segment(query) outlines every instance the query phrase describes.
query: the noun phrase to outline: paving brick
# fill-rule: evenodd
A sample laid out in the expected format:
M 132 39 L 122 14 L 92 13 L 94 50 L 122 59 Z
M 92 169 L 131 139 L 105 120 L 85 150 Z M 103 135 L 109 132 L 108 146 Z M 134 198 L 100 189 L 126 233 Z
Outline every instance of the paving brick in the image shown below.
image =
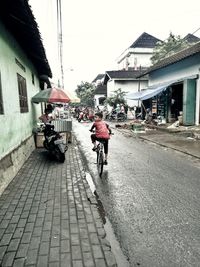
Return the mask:
M 34 223 L 26 223 L 24 232 L 33 232 L 34 227 Z
M 41 240 L 44 241 L 50 241 L 51 237 L 51 231 L 44 231 L 42 232 L 42 236 Z
M 30 232 L 26 232 L 28 233 L 24 233 L 21 240 L 22 245 L 23 243 L 27 243 L 28 244 L 30 242 L 32 233 Z
M 0 260 L 2 260 L 6 252 L 7 248 L 7 246 L 1 246 L 0 249 Z
M 11 239 L 13 234 L 11 233 L 7 234 L 4 234 L 1 240 L 0 245 L 0 246 L 4 246 L 9 245 L 9 243 Z
M 66 239 L 65 240 L 61 240 L 61 253 L 66 253 L 70 252 L 70 240 Z
M 83 267 L 83 265 L 82 261 L 78 260 L 73 260 L 73 267 Z
M 50 243 L 48 242 L 42 242 L 41 244 L 40 242 L 39 255 L 48 255 L 49 253 L 50 247 Z
M 79 235 L 77 234 L 71 234 L 70 237 L 72 246 L 73 245 L 79 245 L 80 243 Z
M 29 249 L 39 249 L 40 243 L 40 236 L 38 237 L 31 237 L 31 239 L 29 245 Z
M 94 266 L 99 267 L 107 267 L 106 263 L 104 259 L 95 259 L 95 263 L 96 265 Z
M 41 227 L 34 227 L 33 229 L 32 236 L 37 236 L 35 237 L 39 236 L 43 236 L 42 235 L 43 228 Z
M 19 259 L 15 259 L 13 265 L 13 267 L 23 267 L 25 262 L 25 258 L 21 258 Z
M 39 256 L 38 258 L 37 267 L 48 267 L 48 256 L 46 255 L 42 255 L 44 256 Z
M 4 220 L 6 219 L 2 220 L 1 224 L 0 225 L 0 229 L 6 229 L 11 221 L 12 224 L 12 221 L 8 220 Z
M 35 265 L 36 265 L 37 261 L 38 252 L 37 249 L 33 249 L 35 250 L 28 250 L 26 261 L 26 265 L 32 265 L 30 264 Z
M 14 256 L 15 258 L 15 252 L 7 252 L 4 257 L 2 262 L 2 266 L 7 266 L 5 267 L 12 266 L 13 266 Z
M 59 257 L 59 252 L 60 248 L 58 247 L 52 247 L 54 248 L 50 248 L 50 252 L 49 259 L 50 262 L 53 262 L 56 261 L 54 262 L 58 261 Z
M 101 248 L 101 246 L 96 245 L 92 245 L 93 253 L 95 258 L 103 258 L 103 254 Z
M 16 258 L 21 258 L 26 257 L 27 251 L 28 251 L 28 247 L 27 244 L 20 244 L 18 248 L 17 255 L 16 253 Z
M 26 225 L 27 219 L 20 219 L 18 222 L 18 227 L 25 227 Z
M 72 267 L 71 260 L 71 254 L 69 253 L 62 253 L 61 256 L 61 260 L 60 265 L 61 263 L 60 267 Z
M 20 267 L 41 267 L 78 267 L 82 266 L 87 267 L 105 267 L 115 266 L 115 260 L 109 247 L 106 243 L 106 239 L 100 239 L 106 235 L 96 205 L 92 205 L 88 200 L 89 195 L 94 203 L 96 203 L 90 190 L 88 184 L 82 171 L 83 169 L 82 160 L 79 152 L 72 144 L 66 154 L 66 164 L 59 164 L 55 161 L 48 161 L 39 150 L 35 150 L 30 157 L 25 163 L 4 194 L 0 195 L 0 236 L 1 240 L 0 253 L 0 267 L 2 260 L 9 266 Z
M 10 223 L 18 223 L 18 222 L 20 219 L 20 215 L 13 215 L 12 219 L 11 219 Z
M 17 225 L 18 224 L 9 224 L 5 232 L 6 233 L 14 233 L 16 229 Z
M 75 260 L 81 260 L 82 259 L 81 252 L 81 247 L 79 246 L 72 246 L 72 259 Z
M 10 243 L 9 242 L 8 251 L 17 251 L 20 241 L 20 239 L 12 239 Z
M 16 228 L 14 233 L 13 238 L 21 238 L 22 234 L 23 236 L 24 228 Z

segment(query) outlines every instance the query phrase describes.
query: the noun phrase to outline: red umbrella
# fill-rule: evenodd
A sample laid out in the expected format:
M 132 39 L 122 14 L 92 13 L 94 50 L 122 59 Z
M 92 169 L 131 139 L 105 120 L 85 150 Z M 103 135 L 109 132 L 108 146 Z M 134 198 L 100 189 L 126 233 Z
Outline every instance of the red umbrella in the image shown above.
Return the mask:
M 38 103 L 39 102 L 59 103 L 58 102 L 66 103 L 70 102 L 70 98 L 68 96 L 64 91 L 64 90 L 53 87 L 54 88 L 48 88 L 41 91 L 34 96 L 32 98 L 32 102 Z

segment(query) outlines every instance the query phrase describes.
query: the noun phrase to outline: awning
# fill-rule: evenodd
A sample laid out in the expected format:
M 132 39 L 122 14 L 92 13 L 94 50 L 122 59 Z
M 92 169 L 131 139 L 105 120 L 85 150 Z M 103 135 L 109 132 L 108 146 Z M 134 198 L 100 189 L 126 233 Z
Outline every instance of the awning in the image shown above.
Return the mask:
M 163 91 L 164 91 L 171 85 L 176 83 L 181 82 L 186 79 L 197 79 L 198 77 L 198 75 L 194 75 L 185 77 L 175 80 L 174 80 L 163 83 L 148 87 L 148 89 L 143 90 L 139 92 L 134 92 L 126 94 L 126 98 L 132 100 L 145 100 L 153 97 L 157 95 Z
M 167 87 L 168 87 L 174 83 L 175 82 L 171 83 L 173 82 L 169 82 L 165 83 L 162 84 L 158 85 L 157 85 L 150 87 L 148 87 L 148 89 L 138 92 L 132 93 L 127 94 L 126 97 L 127 99 L 136 100 L 145 100 L 153 97 L 157 95 L 163 91 L 167 89 Z

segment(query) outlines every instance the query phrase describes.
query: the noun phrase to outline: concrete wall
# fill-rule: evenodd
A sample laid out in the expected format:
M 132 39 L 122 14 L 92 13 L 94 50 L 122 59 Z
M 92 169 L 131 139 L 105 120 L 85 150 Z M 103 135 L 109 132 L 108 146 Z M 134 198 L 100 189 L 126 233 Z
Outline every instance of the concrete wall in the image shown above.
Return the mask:
M 129 64 L 128 67 L 135 67 L 135 66 L 139 68 L 140 66 L 143 67 L 149 67 L 151 63 L 150 58 L 152 57 L 153 49 L 149 48 L 128 48 L 128 49 L 124 51 L 118 59 L 118 69 L 125 69 L 127 66 L 127 60 Z
M 32 133 L 33 128 L 36 124 L 37 119 L 40 114 L 40 104 L 36 105 L 31 103 L 31 99 L 39 90 L 39 81 L 37 72 L 21 48 L 12 36 L 7 31 L 4 26 L 0 23 L 0 68 L 4 114 L 0 114 L 0 123 L 1 127 L 0 136 L 0 183 L 6 184 L 5 180 L 10 180 L 12 175 L 14 176 L 24 161 L 30 154 L 34 147 Z M 26 80 L 28 103 L 28 107 L 29 111 L 25 113 L 20 112 L 18 87 L 17 73 L 24 77 Z M 5 157 L 11 158 L 10 163 L 6 169 L 5 161 Z M 16 59 L 22 64 L 25 70 L 16 63 Z M 32 74 L 34 74 L 35 84 L 32 83 Z M 8 172 L 6 175 L 6 170 L 8 168 Z M 31 139 L 31 141 L 25 141 Z
M 196 98 L 195 119 L 195 124 L 199 126 L 200 118 L 200 81 L 199 77 L 200 71 L 200 54 L 196 54 L 195 56 L 192 56 L 188 58 L 159 70 L 153 71 L 155 72 L 150 73 L 149 78 L 149 86 L 161 83 L 178 79 L 183 79 L 190 76 L 197 75 L 196 84 Z
M 107 83 L 107 93 L 108 97 L 112 96 L 114 91 L 115 91 L 120 88 L 123 89 L 121 90 L 128 93 L 131 92 L 138 92 L 138 90 L 141 90 L 147 88 L 148 84 L 148 81 L 140 80 L 142 81 L 136 80 L 112 80 Z M 130 106 L 138 106 L 138 101 L 132 100 L 128 100 L 127 98 L 127 104 Z

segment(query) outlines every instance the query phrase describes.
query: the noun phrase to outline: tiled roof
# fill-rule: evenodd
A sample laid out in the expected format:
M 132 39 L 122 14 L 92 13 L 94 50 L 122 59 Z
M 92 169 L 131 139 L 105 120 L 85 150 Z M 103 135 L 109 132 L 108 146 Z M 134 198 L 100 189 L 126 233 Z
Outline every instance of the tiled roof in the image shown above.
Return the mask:
M 40 34 L 37 23 L 32 12 L 31 8 L 28 3 L 28 0 L 1 0 L 0 15 L 0 19 L 1 21 L 16 40 L 26 54 L 34 65 L 37 70 L 39 75 L 48 75 L 48 77 L 52 77 L 51 71 L 46 55 L 45 51 Z
M 141 72 L 141 70 L 116 70 L 112 71 L 106 71 L 106 74 L 112 79 L 136 79 L 137 77 Z
M 157 42 L 160 41 L 159 39 L 145 32 L 144 33 L 140 35 L 140 37 L 129 47 L 132 48 L 154 48 Z
M 189 33 L 189 34 L 186 35 L 183 39 L 187 40 L 190 44 L 191 43 L 195 42 L 195 43 L 200 41 L 200 38 L 199 38 L 194 35 Z
M 97 81 L 102 79 L 105 75 L 106 74 L 98 74 L 96 78 L 91 82 L 94 83 Z
M 192 46 L 181 51 L 175 54 L 160 61 L 154 65 L 150 67 L 147 71 L 143 72 L 142 75 L 138 75 L 138 77 L 141 77 L 147 74 L 152 72 L 153 71 L 166 67 L 169 65 L 176 63 L 184 59 L 194 55 L 198 53 L 200 53 L 200 41 Z

